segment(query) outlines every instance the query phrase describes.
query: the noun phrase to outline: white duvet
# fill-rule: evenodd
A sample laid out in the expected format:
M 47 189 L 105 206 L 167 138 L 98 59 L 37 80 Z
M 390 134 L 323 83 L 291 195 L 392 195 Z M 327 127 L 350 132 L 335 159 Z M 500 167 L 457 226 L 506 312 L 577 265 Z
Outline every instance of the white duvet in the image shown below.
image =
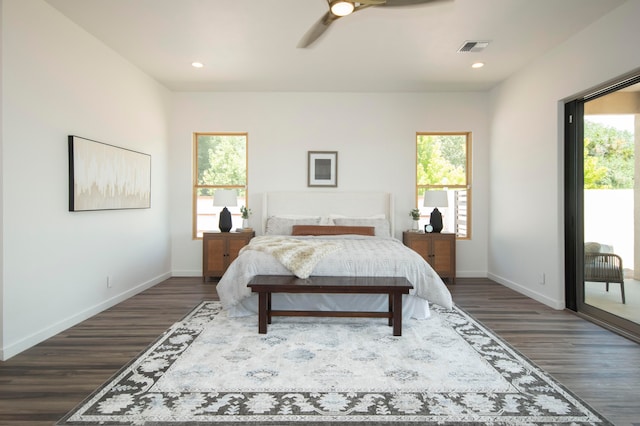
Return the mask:
M 426 261 L 417 253 L 404 245 L 398 239 L 351 235 L 350 236 L 297 236 L 288 238 L 316 240 L 328 240 L 338 243 L 341 247 L 324 255 L 314 268 L 311 275 L 323 276 L 404 276 L 410 281 L 414 288 L 410 291 L 411 295 L 448 308 L 453 306 L 451 295 L 441 279 Z M 250 314 L 240 305 L 253 295 L 247 285 L 255 275 L 294 275 L 272 255 L 263 251 L 251 250 L 244 250 L 231 264 L 217 285 L 217 292 L 224 307 L 233 315 Z

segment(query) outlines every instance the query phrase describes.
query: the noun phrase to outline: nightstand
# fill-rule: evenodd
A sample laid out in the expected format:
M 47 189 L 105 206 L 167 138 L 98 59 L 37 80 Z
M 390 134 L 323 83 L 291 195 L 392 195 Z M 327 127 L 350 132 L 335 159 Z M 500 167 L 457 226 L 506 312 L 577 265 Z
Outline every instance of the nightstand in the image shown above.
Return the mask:
M 454 233 L 433 233 L 413 232 L 405 231 L 403 234 L 403 243 L 421 255 L 443 279 L 447 279 L 449 284 L 455 284 L 456 270 L 456 241 Z
M 233 260 L 237 257 L 240 250 L 255 236 L 255 232 L 203 232 L 203 261 L 202 265 L 203 271 L 202 273 L 204 282 L 210 277 L 221 277 L 225 272 Z

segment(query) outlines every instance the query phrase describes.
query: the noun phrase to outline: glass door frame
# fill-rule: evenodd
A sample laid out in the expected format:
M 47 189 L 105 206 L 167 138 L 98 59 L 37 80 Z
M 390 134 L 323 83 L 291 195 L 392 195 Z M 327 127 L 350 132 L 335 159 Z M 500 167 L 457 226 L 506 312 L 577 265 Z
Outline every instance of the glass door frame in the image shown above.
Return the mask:
M 640 342 L 640 324 L 622 318 L 584 302 L 584 166 L 584 104 L 589 101 L 617 91 L 623 88 L 640 82 L 640 74 L 636 73 L 632 76 L 622 78 L 616 82 L 608 84 L 596 90 L 565 103 L 564 120 L 565 129 L 564 164 L 565 242 L 565 300 L 566 308 L 571 310 L 591 321 L 635 341 Z

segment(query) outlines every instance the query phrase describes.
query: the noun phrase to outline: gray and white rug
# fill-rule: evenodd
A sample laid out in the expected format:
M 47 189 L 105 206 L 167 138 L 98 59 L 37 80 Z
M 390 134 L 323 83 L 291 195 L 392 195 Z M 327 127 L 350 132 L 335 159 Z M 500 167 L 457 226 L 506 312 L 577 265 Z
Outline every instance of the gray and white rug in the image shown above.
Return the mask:
M 561 385 L 460 309 L 446 310 L 433 305 L 431 319 L 404 321 L 402 337 L 394 337 L 384 319 L 300 318 L 275 318 L 266 335 L 257 334 L 257 317 L 228 318 L 218 302 L 203 302 L 182 321 L 175 324 L 149 348 L 60 421 L 58 425 L 116 424 L 120 425 L 201 424 L 362 424 L 399 423 L 459 425 L 472 424 L 546 425 L 550 424 L 605 425 L 611 424 Z

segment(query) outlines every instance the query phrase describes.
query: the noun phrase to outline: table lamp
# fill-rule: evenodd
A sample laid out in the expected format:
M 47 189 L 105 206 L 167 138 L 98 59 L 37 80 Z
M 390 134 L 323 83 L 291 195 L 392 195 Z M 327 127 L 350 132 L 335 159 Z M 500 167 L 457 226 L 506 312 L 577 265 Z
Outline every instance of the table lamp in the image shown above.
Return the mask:
M 441 190 L 434 190 L 430 191 L 425 191 L 424 198 L 423 206 L 428 207 L 434 207 L 434 209 L 430 215 L 430 222 L 429 222 L 433 229 L 433 232 L 438 233 L 442 231 L 443 227 L 442 215 L 438 209 L 438 207 L 448 207 L 448 200 L 447 191 Z
M 219 215 L 219 228 L 221 232 L 229 232 L 232 227 L 232 221 L 231 214 L 227 208 L 237 206 L 237 195 L 235 190 L 224 189 L 222 190 L 215 190 L 213 198 L 213 206 L 223 207 Z

